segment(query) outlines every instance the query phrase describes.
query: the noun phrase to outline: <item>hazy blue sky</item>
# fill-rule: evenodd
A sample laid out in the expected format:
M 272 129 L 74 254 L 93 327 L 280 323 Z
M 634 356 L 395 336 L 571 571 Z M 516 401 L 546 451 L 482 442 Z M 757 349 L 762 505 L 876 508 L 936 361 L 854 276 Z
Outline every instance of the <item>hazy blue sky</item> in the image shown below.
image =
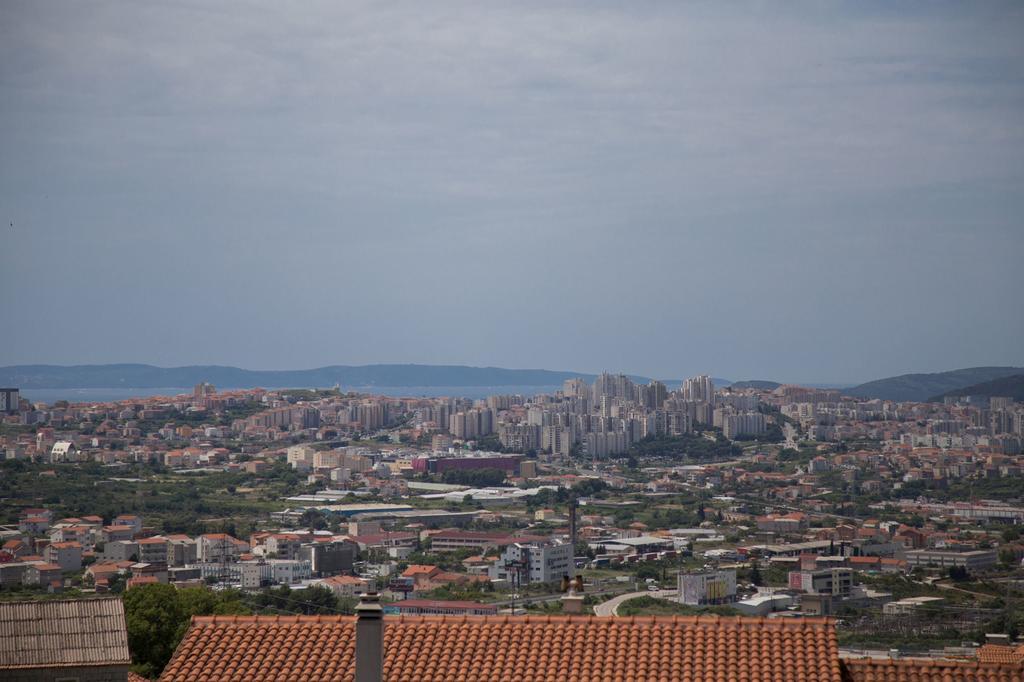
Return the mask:
M 0 364 L 122 362 L 231 364 L 255 369 L 383 362 L 449 363 L 598 371 L 605 368 L 675 378 L 703 371 L 723 377 L 842 382 L 976 365 L 1024 363 L 1024 11 L 1022 3 L 557 3 L 233 3 L 59 3 L 4 0 L 0 9 Z

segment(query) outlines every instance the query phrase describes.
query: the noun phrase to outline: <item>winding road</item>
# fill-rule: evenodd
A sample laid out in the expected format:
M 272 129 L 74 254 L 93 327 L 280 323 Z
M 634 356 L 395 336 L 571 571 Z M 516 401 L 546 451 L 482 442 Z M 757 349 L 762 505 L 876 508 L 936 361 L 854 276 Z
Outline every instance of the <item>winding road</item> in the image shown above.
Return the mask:
M 636 598 L 646 596 L 657 598 L 674 598 L 677 594 L 677 590 L 662 590 L 652 591 L 648 590 L 628 593 L 617 596 L 600 604 L 595 604 L 593 608 L 595 616 L 604 617 L 617 616 L 618 607 L 626 601 Z

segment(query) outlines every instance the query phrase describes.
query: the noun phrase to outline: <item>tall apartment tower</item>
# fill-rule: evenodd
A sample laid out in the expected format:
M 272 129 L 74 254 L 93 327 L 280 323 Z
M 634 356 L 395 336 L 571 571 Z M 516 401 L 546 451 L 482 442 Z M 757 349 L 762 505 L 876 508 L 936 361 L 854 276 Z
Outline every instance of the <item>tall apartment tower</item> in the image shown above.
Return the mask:
M 18 388 L 0 388 L 0 413 L 13 414 L 17 413 L 19 409 L 20 399 Z
M 621 398 L 627 400 L 633 400 L 635 391 L 633 382 L 626 376 L 622 374 L 614 375 L 603 373 L 596 378 L 592 391 L 593 401 L 595 405 L 600 404 L 602 397 L 617 398 Z
M 662 409 L 664 403 L 667 398 L 667 388 L 664 383 L 653 379 L 648 385 L 647 398 L 647 407 L 658 410 Z
M 580 378 L 566 379 L 563 384 L 563 393 L 565 397 L 576 398 L 584 398 L 588 396 L 589 392 L 589 387 L 586 381 Z
M 195 385 L 193 394 L 195 398 L 202 398 L 214 395 L 216 394 L 216 387 L 212 384 L 207 382 L 203 382 Z
M 701 375 L 687 379 L 683 384 L 682 390 L 684 400 L 706 402 L 710 403 L 714 402 L 714 385 L 711 379 L 708 375 Z

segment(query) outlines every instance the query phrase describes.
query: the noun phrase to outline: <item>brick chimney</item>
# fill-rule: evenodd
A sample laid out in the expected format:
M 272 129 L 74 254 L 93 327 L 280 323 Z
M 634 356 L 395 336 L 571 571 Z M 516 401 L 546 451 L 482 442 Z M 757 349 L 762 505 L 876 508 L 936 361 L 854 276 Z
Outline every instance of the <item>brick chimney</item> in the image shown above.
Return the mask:
M 380 604 L 379 595 L 375 590 L 362 595 L 356 609 L 357 619 L 356 623 L 355 682 L 383 682 L 383 610 Z

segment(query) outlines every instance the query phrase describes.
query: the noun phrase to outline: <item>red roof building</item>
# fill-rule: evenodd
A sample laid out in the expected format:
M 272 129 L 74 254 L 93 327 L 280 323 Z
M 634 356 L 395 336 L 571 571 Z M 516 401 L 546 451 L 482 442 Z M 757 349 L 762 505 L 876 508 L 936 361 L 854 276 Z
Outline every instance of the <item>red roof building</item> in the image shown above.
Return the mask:
M 556 616 L 401 616 L 383 618 L 383 650 L 360 650 L 358 654 L 383 656 L 382 679 L 392 682 L 475 681 L 506 680 L 574 682 L 734 682 L 1024 682 L 1024 665 L 1002 651 L 991 653 L 990 660 L 952 661 L 869 659 L 840 659 L 834 623 L 826 618 L 781 619 L 700 617 L 654 617 L 608 618 Z M 356 664 L 356 631 L 364 622 L 345 616 L 196 616 L 159 680 L 163 682 L 202 680 L 354 680 Z

